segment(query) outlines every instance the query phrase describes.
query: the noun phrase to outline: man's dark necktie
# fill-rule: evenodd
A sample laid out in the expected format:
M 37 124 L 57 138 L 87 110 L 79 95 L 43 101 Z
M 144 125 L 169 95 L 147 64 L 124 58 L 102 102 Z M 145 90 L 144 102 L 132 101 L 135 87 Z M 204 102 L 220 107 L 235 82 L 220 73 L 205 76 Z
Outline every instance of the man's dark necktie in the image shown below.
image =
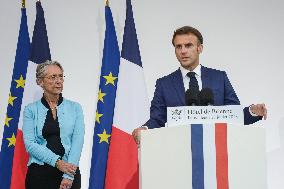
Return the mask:
M 199 91 L 199 87 L 198 82 L 195 76 L 195 72 L 188 72 L 187 75 L 190 79 L 189 86 L 189 90 L 192 91 Z

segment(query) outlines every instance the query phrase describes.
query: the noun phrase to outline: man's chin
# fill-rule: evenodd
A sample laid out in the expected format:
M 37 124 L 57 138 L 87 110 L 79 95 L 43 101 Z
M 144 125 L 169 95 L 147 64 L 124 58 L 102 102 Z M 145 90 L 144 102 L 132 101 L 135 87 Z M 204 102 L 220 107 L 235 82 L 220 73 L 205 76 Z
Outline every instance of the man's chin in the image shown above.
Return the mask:
M 192 63 L 186 62 L 181 62 L 181 66 L 185 68 L 188 68 L 192 66 Z

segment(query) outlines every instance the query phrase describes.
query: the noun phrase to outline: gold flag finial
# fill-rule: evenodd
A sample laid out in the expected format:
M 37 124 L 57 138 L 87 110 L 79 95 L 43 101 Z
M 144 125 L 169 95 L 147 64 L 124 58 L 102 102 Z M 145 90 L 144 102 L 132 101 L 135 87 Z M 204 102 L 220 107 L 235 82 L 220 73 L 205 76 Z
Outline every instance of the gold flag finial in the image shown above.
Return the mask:
M 105 3 L 106 6 L 109 6 L 109 0 L 106 0 Z
M 22 0 L 22 8 L 25 8 L 25 0 Z

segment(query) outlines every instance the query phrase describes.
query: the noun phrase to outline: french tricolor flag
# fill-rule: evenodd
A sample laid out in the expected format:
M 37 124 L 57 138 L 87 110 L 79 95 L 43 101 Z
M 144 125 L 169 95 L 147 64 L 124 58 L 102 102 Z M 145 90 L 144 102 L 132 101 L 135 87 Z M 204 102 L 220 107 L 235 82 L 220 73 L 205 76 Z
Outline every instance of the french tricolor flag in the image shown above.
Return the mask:
M 162 188 L 166 189 L 174 188 L 213 189 L 267 189 L 266 174 L 265 129 L 260 127 L 248 126 L 239 126 L 222 123 L 216 123 L 214 124 L 194 124 L 165 128 L 155 129 L 142 132 L 141 149 L 141 189 L 154 188 Z
M 146 122 L 148 118 L 149 103 L 146 92 L 142 65 L 136 32 L 132 10 L 131 0 L 127 0 L 127 9 L 121 56 L 119 53 L 116 34 L 111 10 L 107 1 L 105 9 L 106 26 L 104 46 L 100 81 L 96 117 L 96 122 L 94 130 L 93 145 L 93 149 L 89 182 L 89 189 L 139 189 L 138 150 L 137 145 L 131 135 L 132 131 Z
M 121 55 L 118 80 L 115 104 L 113 126 L 111 140 L 108 157 L 105 185 L 105 189 L 139 189 L 139 183 L 138 154 L 137 144 L 134 141 L 131 134 L 134 129 L 144 124 L 149 118 L 149 102 L 147 94 L 143 70 L 139 47 L 134 20 L 132 9 L 131 0 L 126 0 L 127 4 L 126 17 Z

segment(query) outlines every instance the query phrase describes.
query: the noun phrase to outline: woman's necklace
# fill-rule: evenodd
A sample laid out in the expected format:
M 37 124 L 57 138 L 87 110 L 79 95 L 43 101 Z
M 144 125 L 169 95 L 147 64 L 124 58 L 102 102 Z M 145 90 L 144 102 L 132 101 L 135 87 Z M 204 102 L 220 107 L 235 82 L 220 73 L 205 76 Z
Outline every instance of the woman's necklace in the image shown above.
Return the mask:
M 57 109 L 58 100 L 55 102 L 49 101 L 48 103 L 50 107 L 51 110 L 53 111 Z
M 56 110 L 57 108 L 57 106 L 54 106 L 54 108 L 50 107 L 52 111 Z
M 58 102 L 59 98 L 56 99 L 58 100 L 52 101 L 46 96 L 45 97 L 48 103 L 51 110 L 53 111 L 57 109 Z

